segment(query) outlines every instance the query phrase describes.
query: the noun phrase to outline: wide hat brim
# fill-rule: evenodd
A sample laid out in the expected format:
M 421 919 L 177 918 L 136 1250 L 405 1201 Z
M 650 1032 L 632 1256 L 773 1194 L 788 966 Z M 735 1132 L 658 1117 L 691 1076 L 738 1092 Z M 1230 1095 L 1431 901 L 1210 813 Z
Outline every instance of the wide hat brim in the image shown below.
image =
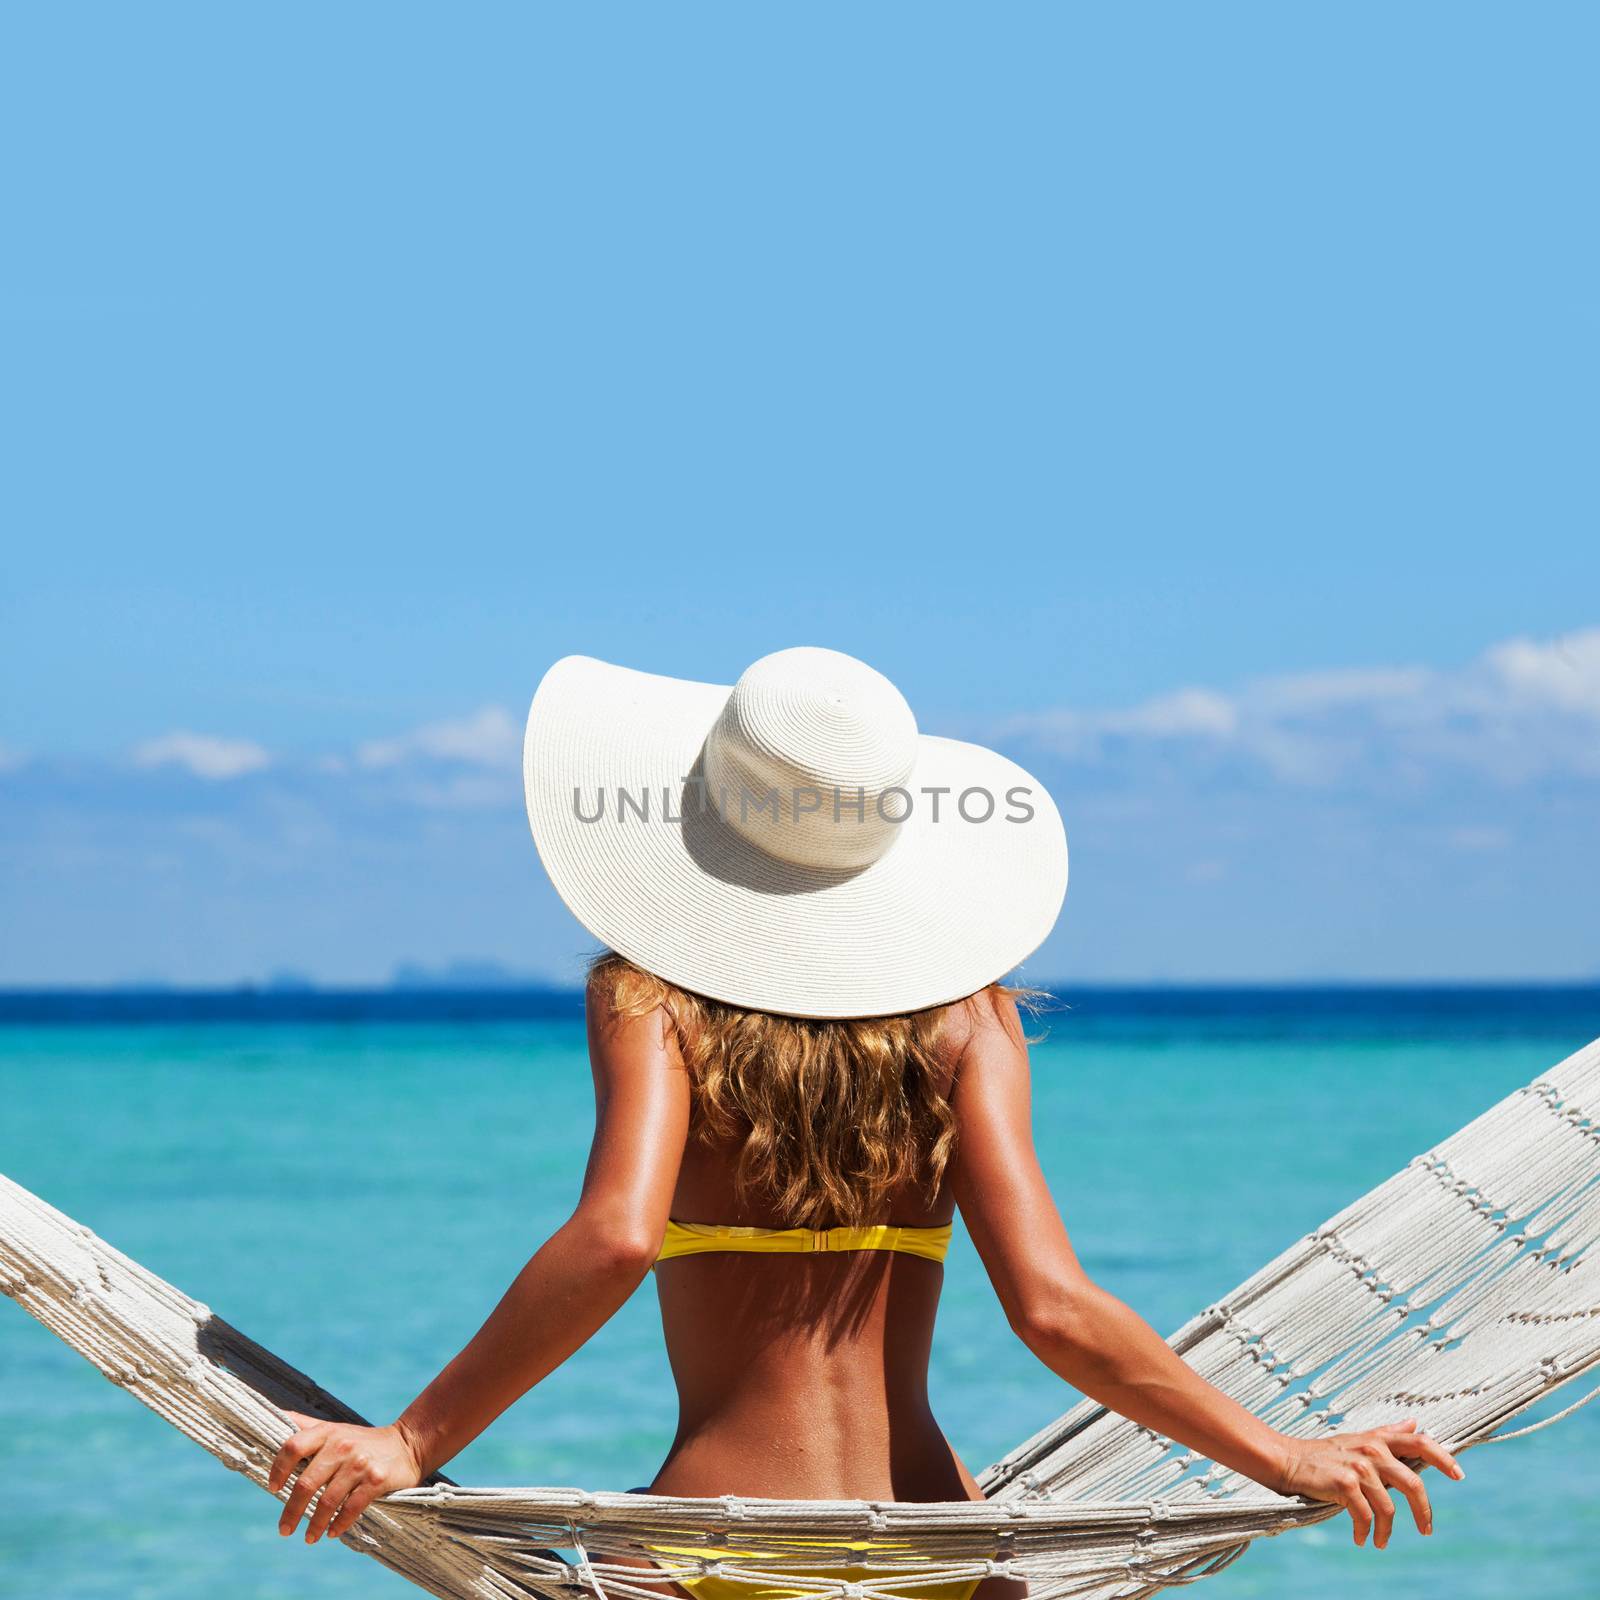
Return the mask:
M 567 907 L 594 937 L 638 966 L 684 989 L 745 1008 L 813 1018 L 865 1017 L 914 1011 L 963 998 L 1009 974 L 1042 943 L 1058 916 L 1069 874 L 1065 833 L 1057 808 L 1041 784 L 1018 765 L 983 746 L 919 734 L 908 815 L 882 857 L 852 872 L 795 866 L 758 848 L 685 787 L 731 688 L 650 674 L 573 655 L 550 668 L 533 698 L 524 741 L 524 787 L 530 826 L 543 865 Z

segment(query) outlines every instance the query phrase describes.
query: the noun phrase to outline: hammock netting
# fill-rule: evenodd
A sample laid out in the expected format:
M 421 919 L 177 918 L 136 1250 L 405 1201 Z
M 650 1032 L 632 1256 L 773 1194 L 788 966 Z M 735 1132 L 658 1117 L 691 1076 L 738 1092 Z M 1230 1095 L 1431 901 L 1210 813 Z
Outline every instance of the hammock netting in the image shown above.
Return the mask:
M 892 1600 L 907 1587 L 992 1575 L 1025 1579 L 1031 1598 L 1141 1596 L 1221 1570 L 1254 1540 L 1339 1515 L 1334 1507 L 1281 1497 L 1087 1401 L 986 1469 L 982 1502 L 929 1504 L 674 1498 L 549 1488 L 467 1488 L 441 1477 L 373 1504 L 343 1541 L 447 1600 L 663 1600 L 631 1558 L 652 1560 L 670 1576 L 716 1575 L 755 1587 L 780 1583 L 823 1600 Z M 1172 1336 L 1171 1345 L 1200 1373 L 1287 1434 L 1312 1436 L 1412 1417 L 1453 1450 L 1481 1444 L 1519 1413 L 1600 1360 L 1600 1039 L 1513 1094 L 1302 1239 Z M 17 1185 L 0 1176 L 0 1290 L 174 1427 L 259 1485 L 292 1426 L 281 1408 L 358 1423 L 359 1415 L 211 1312 Z M 854 1581 L 815 1579 L 819 1541 L 871 1542 L 852 1562 Z

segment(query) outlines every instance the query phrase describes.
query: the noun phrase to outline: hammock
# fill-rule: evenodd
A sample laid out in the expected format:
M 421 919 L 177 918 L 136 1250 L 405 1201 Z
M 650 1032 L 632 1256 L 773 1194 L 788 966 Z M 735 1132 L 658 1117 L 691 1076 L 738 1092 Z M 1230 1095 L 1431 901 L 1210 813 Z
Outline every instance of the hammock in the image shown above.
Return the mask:
M 543 1488 L 462 1488 L 441 1477 L 373 1504 L 343 1540 L 445 1600 L 663 1600 L 622 1557 L 651 1556 L 676 1576 L 713 1574 L 754 1585 L 780 1582 L 823 1600 L 894 1600 L 898 1588 L 991 1575 L 1026 1579 L 1031 1600 L 1071 1596 L 1129 1600 L 1221 1570 L 1256 1539 L 1340 1515 L 1336 1508 L 1276 1495 L 1086 1401 L 993 1465 L 981 1477 L 987 1500 L 941 1504 L 695 1499 Z M 1600 1258 L 1589 1248 L 1600 1233 L 1600 1040 L 1595 1041 L 1358 1200 L 1179 1330 L 1171 1344 L 1194 1368 L 1285 1432 L 1308 1436 L 1413 1417 L 1449 1448 L 1476 1446 L 1544 1395 L 1600 1363 Z M 363 1420 L 305 1376 L 27 1191 L 0 1176 L 0 1289 L 174 1427 L 259 1485 L 291 1426 L 280 1407 L 347 1422 Z M 808 1580 L 821 1541 L 871 1541 L 855 1562 L 861 1581 Z

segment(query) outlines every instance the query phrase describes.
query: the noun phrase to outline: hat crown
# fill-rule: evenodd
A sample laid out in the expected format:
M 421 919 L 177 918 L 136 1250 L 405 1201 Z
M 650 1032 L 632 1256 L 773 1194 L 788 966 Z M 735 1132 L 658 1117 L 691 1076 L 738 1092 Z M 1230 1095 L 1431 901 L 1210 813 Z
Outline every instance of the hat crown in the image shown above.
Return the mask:
M 905 804 L 889 792 L 904 788 L 914 769 L 919 738 L 914 716 L 903 696 L 887 678 L 854 657 L 820 647 L 795 647 L 760 658 L 739 677 L 705 745 L 704 775 L 710 798 L 728 824 L 768 854 L 809 867 L 848 872 L 878 859 L 894 842 Z

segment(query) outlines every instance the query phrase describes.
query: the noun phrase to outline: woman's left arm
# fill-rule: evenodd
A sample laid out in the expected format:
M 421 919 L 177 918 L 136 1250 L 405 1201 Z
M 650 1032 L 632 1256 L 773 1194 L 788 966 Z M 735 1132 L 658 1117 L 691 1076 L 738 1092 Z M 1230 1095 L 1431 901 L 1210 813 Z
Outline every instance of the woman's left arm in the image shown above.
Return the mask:
M 414 1486 L 456 1454 L 507 1408 L 585 1343 L 625 1302 L 648 1272 L 663 1239 L 688 1127 L 690 1086 L 663 1014 L 641 1018 L 618 1018 L 591 989 L 587 1027 L 597 1102 L 596 1128 L 579 1203 L 570 1218 L 529 1261 L 474 1337 L 389 1428 L 364 1428 L 297 1417 L 303 1426 L 281 1447 L 267 1485 L 277 1494 L 299 1467 L 298 1479 L 279 1519 L 280 1533 L 292 1533 L 315 1495 L 322 1493 L 306 1528 L 307 1543 L 348 1530 L 371 1501 L 398 1488 Z

